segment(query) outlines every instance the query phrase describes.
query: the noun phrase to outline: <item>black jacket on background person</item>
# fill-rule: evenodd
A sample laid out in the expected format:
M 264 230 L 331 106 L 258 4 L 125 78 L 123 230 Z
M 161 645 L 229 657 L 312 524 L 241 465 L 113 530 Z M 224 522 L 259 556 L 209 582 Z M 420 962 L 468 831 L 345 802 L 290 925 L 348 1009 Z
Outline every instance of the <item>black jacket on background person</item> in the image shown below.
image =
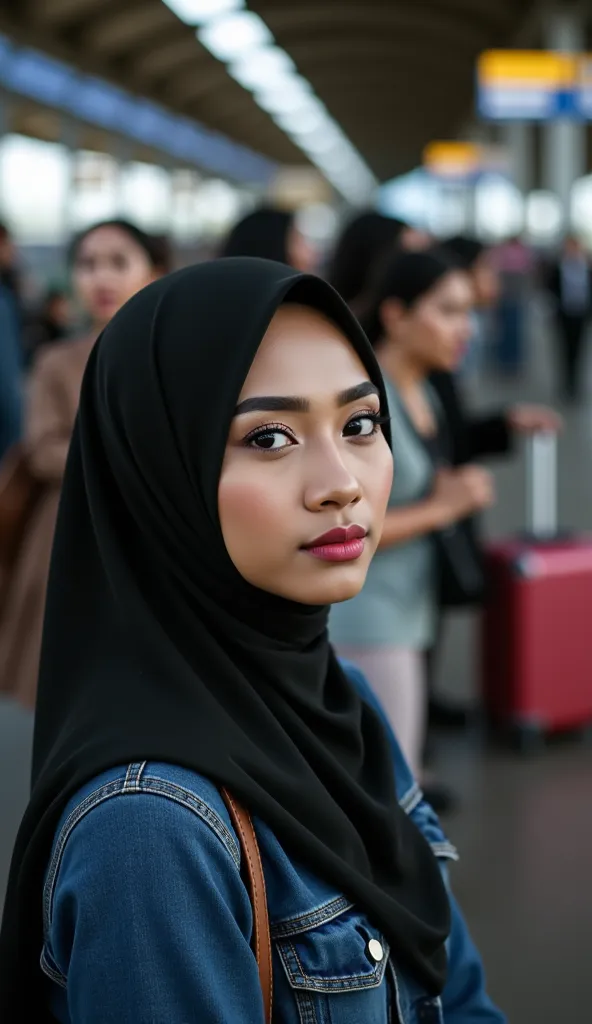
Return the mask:
M 430 375 L 429 380 L 441 403 L 449 433 L 452 461 L 456 467 L 485 457 L 506 455 L 511 452 L 513 447 L 513 432 L 504 411 L 486 414 L 474 414 L 466 409 L 454 375 L 450 372 L 440 371 Z
M 448 442 L 452 464 L 458 466 L 487 457 L 508 455 L 513 449 L 513 431 L 503 410 L 492 414 L 474 414 L 467 410 L 454 374 L 446 371 L 440 371 L 430 375 L 429 380 L 437 395 L 442 407 L 448 432 Z M 441 605 L 435 643 L 426 654 L 426 662 L 429 697 L 429 720 L 431 725 L 465 726 L 468 720 L 467 711 L 449 704 L 446 698 L 442 699 L 434 693 L 438 653 L 441 643 L 445 608 Z M 454 804 L 454 797 L 446 789 L 437 785 L 428 787 L 431 801 L 437 804 L 440 811 L 444 812 Z M 470 533 L 478 550 L 481 546 L 481 517 L 477 515 L 471 518 Z
M 555 300 L 556 304 L 556 312 L 561 315 L 570 315 L 570 310 L 565 308 L 563 298 L 563 293 L 561 269 L 561 259 L 548 264 L 544 271 L 543 279 L 545 287 Z M 592 267 L 588 267 L 588 285 L 590 297 L 592 298 Z M 592 309 L 592 305 L 589 301 L 586 308 L 582 310 L 580 314 L 583 318 L 589 316 Z
M 555 339 L 557 352 L 558 370 L 564 397 L 569 401 L 578 397 L 582 389 L 582 377 L 581 368 L 584 351 L 585 335 L 587 323 L 592 313 L 592 269 L 588 265 L 586 293 L 575 307 L 567 301 L 562 273 L 562 260 L 547 266 L 545 284 L 554 301 L 553 313 L 556 321 Z

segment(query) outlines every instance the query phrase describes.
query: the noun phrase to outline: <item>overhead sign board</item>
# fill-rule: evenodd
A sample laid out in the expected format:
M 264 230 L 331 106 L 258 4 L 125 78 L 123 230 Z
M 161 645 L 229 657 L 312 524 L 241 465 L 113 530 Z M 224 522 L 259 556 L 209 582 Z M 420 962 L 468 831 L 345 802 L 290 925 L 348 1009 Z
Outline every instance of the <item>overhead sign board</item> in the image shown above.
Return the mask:
M 592 55 L 585 55 L 578 60 L 577 86 L 576 93 L 576 102 L 578 113 L 587 120 L 592 120 Z
M 469 177 L 478 172 L 480 166 L 481 152 L 481 146 L 469 142 L 457 141 L 442 141 L 430 142 L 424 149 L 423 158 L 423 165 L 429 172 L 439 177 L 456 179 Z
M 578 70 L 581 58 L 573 54 L 550 51 L 489 50 L 480 55 L 477 68 L 478 90 L 478 109 L 481 117 L 492 120 L 528 120 L 541 121 L 563 117 L 577 117 Z
M 472 180 L 485 172 L 503 172 L 508 170 L 508 158 L 506 150 L 500 147 L 458 140 L 441 140 L 431 142 L 425 147 L 423 155 L 423 166 L 432 176 L 445 180 L 465 182 Z

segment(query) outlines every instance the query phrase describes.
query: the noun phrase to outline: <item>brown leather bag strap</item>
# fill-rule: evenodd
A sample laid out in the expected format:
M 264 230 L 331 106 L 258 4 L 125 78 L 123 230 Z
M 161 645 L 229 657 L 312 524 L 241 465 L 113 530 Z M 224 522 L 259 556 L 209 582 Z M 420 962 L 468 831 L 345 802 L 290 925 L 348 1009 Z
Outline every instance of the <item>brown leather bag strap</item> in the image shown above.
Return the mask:
M 240 842 L 242 857 L 247 879 L 253 914 L 253 945 L 258 967 L 265 1014 L 265 1024 L 271 1024 L 272 1016 L 273 991 L 272 954 L 271 940 L 265 882 L 258 843 L 250 815 L 225 787 L 221 792 Z

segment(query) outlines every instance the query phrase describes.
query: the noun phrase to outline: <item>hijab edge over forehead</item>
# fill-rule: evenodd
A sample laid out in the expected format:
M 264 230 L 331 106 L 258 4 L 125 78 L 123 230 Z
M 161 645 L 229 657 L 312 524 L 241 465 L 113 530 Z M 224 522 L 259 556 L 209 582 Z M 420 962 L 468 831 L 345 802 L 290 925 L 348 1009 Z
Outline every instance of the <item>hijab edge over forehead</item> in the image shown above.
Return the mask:
M 358 320 L 341 298 L 332 285 L 322 279 L 310 274 L 298 274 L 297 280 L 288 280 L 279 300 L 267 311 L 265 325 L 244 376 L 245 380 L 258 351 L 264 336 L 275 315 L 284 305 L 295 304 L 312 310 L 322 315 L 340 331 L 359 357 L 370 379 L 378 386 L 381 409 L 386 412 L 388 404 L 381 371 L 377 360 L 364 331 Z M 388 423 L 383 425 L 383 431 L 390 447 L 391 443 L 390 427 Z

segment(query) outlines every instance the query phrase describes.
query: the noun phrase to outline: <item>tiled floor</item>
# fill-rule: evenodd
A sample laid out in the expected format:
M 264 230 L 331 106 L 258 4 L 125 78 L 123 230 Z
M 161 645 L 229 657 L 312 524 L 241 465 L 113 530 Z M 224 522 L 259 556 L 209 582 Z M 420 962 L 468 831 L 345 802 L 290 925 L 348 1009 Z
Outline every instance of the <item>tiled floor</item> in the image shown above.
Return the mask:
M 537 758 L 524 760 L 507 751 L 485 748 L 476 736 L 464 739 L 439 738 L 436 763 L 442 775 L 463 795 L 461 811 L 447 823 L 450 834 L 461 850 L 462 862 L 453 869 L 453 883 L 486 961 L 491 991 L 513 1024 L 569 1024 L 589 1021 L 590 968 L 592 948 L 592 747 L 574 741 L 556 745 Z M 0 702 L 0 895 L 4 887 L 12 840 L 26 797 L 31 726 L 28 716 Z M 592 527 L 592 414 L 585 410 L 569 415 L 568 429 L 561 446 L 561 495 L 564 521 L 579 528 Z M 475 698 L 475 683 L 472 669 L 473 629 L 468 617 L 459 615 L 449 631 L 443 660 L 442 687 L 455 694 Z M 489 518 L 490 533 L 503 533 L 521 526 L 523 481 L 520 457 L 496 470 L 500 503 Z M 533 320 L 531 369 L 527 390 L 532 398 L 549 398 L 551 375 L 546 332 L 538 316 Z M 512 398 L 512 390 L 488 385 L 488 398 Z

